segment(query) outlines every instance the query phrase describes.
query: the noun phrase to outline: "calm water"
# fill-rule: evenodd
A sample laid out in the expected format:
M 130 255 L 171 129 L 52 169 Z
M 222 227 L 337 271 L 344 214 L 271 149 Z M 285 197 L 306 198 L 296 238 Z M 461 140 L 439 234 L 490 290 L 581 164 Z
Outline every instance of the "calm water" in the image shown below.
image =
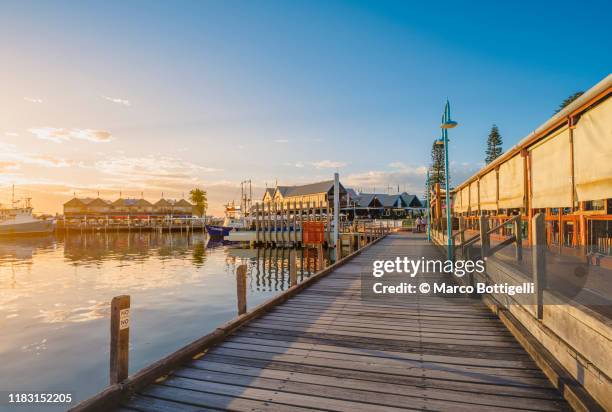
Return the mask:
M 109 329 L 109 308 L 112 297 L 122 294 L 131 295 L 130 360 L 130 374 L 191 341 L 209 332 L 222 323 L 236 316 L 236 294 L 235 271 L 238 264 L 245 263 L 249 266 L 247 283 L 248 307 L 253 307 L 287 288 L 288 251 L 280 249 L 243 249 L 211 243 L 204 234 L 114 233 L 55 236 L 23 239 L 0 239 L 0 325 L 2 332 L 0 340 L 0 391 L 47 391 L 71 393 L 78 402 L 108 385 Z M 305 255 L 303 271 L 299 269 L 301 280 L 309 275 L 308 267 L 315 267 L 314 259 Z

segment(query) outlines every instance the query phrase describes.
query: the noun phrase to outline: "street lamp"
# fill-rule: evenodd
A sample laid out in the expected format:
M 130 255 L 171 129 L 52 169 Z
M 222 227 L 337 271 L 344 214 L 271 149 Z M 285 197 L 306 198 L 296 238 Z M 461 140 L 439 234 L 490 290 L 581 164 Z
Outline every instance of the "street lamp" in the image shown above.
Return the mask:
M 452 232 L 451 209 L 450 203 L 449 176 L 448 144 L 448 129 L 452 129 L 458 125 L 458 123 L 452 120 L 450 114 L 450 104 L 447 98 L 445 106 L 442 122 L 440 126 L 442 130 L 442 144 L 444 145 L 445 161 L 445 194 L 447 235 L 447 255 L 449 260 L 453 260 Z
M 426 190 L 426 201 L 427 213 L 426 217 L 427 221 L 427 239 L 429 243 L 431 240 L 431 230 L 430 201 L 430 180 L 429 171 L 427 171 Z

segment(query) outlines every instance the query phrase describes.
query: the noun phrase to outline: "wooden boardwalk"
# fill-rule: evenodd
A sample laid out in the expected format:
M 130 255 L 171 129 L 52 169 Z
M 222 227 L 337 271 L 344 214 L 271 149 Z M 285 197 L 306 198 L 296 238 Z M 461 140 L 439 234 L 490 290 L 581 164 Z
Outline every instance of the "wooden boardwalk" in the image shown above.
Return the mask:
M 479 300 L 462 297 L 416 297 L 390 302 L 383 300 L 361 301 L 360 273 L 370 271 L 374 259 L 393 259 L 397 256 L 441 258 L 421 236 L 409 234 L 393 234 L 372 246 L 307 289 L 239 329 L 227 339 L 209 350 L 204 356 L 177 369 L 167 378 L 147 387 L 122 404 L 120 411 L 206 411 L 210 410 L 259 411 L 309 411 L 316 410 L 353 411 L 442 410 L 452 411 L 523 410 L 553 411 L 570 409 L 560 395 L 504 326 Z

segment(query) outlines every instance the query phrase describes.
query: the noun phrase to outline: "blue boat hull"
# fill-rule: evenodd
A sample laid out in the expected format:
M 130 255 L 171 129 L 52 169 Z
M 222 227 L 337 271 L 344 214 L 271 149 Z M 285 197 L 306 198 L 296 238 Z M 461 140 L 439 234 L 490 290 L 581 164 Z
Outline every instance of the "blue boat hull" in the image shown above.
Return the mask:
M 208 234 L 212 237 L 222 237 L 226 236 L 231 232 L 233 228 L 229 227 L 220 226 L 212 225 L 206 225 L 206 229 Z

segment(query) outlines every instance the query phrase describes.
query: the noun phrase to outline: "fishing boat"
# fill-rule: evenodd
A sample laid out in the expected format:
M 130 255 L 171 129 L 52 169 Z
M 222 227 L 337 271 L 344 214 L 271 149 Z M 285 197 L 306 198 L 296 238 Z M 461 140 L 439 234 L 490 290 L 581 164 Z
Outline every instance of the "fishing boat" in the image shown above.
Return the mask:
M 223 238 L 233 231 L 244 230 L 248 230 L 251 225 L 251 220 L 247 214 L 242 212 L 242 208 L 240 206 L 236 206 L 233 201 L 225 205 L 225 216 L 222 225 L 206 225 L 206 230 L 211 237 L 218 237 Z
M 34 217 L 32 213 L 33 209 L 30 204 L 30 199 L 25 199 L 25 204 L 22 206 L 15 206 L 16 202 L 13 202 L 13 207 L 7 208 L 0 208 L 0 236 L 38 235 L 53 233 L 54 227 L 54 221 L 41 219 Z

